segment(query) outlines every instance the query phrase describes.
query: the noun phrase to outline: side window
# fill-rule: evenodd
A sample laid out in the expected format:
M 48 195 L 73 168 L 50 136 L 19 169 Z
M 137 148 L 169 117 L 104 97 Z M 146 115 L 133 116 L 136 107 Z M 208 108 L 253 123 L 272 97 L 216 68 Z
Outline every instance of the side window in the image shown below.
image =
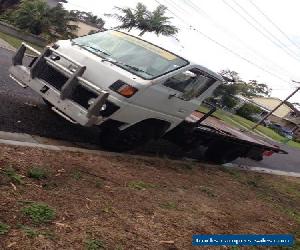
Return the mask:
M 216 79 L 215 79 L 206 73 L 196 69 L 191 69 L 193 70 L 186 71 L 178 74 L 167 80 L 164 84 L 166 86 L 182 93 L 182 94 L 181 98 L 185 100 L 190 100 L 198 97 L 207 90 L 210 86 L 216 82 Z

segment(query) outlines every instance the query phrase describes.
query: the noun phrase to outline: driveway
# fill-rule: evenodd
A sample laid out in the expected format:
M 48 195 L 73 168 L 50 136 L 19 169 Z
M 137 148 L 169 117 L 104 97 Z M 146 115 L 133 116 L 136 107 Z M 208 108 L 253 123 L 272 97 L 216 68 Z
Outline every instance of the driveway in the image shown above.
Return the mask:
M 11 62 L 12 52 L 4 49 L 0 49 L 0 98 L 1 102 L 0 109 L 0 131 L 23 133 L 32 134 L 51 138 L 60 139 L 75 142 L 80 142 L 96 144 L 98 140 L 98 129 L 96 128 L 87 129 L 70 123 L 53 113 L 43 102 L 40 97 L 29 89 L 23 89 L 13 82 L 9 77 L 8 69 Z M 265 158 L 261 163 L 246 159 L 239 159 L 234 162 L 239 164 L 285 171 L 296 172 L 300 172 L 300 150 L 289 147 L 285 145 L 280 145 L 280 147 L 290 153 L 287 155 L 274 155 L 271 157 Z M 273 144 L 277 143 L 271 142 Z

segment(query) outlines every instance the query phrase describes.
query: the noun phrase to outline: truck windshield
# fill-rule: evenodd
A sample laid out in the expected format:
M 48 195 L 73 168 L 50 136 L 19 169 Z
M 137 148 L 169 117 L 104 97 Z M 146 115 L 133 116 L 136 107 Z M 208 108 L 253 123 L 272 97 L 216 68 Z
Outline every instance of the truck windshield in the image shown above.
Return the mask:
M 77 38 L 72 41 L 75 43 L 85 49 L 90 51 L 111 62 L 145 79 L 152 79 L 175 70 L 188 64 L 189 62 L 163 49 L 145 41 L 118 31 L 106 31 L 91 35 Z

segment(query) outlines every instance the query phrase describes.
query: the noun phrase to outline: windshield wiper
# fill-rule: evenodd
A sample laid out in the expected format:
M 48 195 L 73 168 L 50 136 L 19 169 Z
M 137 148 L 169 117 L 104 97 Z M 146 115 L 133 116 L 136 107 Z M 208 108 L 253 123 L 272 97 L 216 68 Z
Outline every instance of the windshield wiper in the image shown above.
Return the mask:
M 112 55 L 107 52 L 103 50 L 96 48 L 93 47 L 88 45 L 80 45 L 83 47 L 89 48 L 97 52 L 99 52 L 108 56 L 110 56 Z
M 135 66 L 129 65 L 124 63 L 120 63 L 121 65 L 129 68 L 132 69 L 137 72 L 142 72 L 152 76 L 154 76 L 148 72 L 146 72 L 146 71 Z M 119 63 L 118 61 L 117 63 Z
M 72 43 L 79 46 L 79 47 L 92 49 L 93 50 L 97 52 L 99 52 L 105 55 L 110 56 L 111 56 L 109 53 L 103 50 L 96 48 L 95 48 L 91 46 L 77 43 L 73 41 L 72 42 Z
M 118 61 L 111 58 L 106 58 L 101 60 L 103 61 L 101 62 L 105 62 L 105 61 L 116 64 L 116 65 L 126 67 L 132 69 L 137 72 L 142 72 L 147 74 L 153 76 L 153 75 L 147 72 L 142 69 L 138 68 L 139 67 L 134 66 Z

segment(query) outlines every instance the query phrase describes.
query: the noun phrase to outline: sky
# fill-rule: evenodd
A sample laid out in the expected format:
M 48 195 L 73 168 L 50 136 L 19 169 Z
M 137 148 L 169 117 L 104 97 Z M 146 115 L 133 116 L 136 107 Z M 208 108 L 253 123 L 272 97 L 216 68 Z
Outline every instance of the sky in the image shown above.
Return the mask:
M 161 3 L 169 8 L 167 15 L 173 18 L 171 22 L 181 30 L 176 35 L 184 49 L 184 53 L 190 60 L 217 72 L 223 69 L 229 69 L 238 72 L 244 81 L 254 79 L 266 84 L 273 89 L 271 96 L 285 99 L 299 84 L 293 83 L 292 80 L 300 82 L 300 1 L 296 0 L 181 0 L 144 0 L 142 1 L 151 11 Z M 103 15 L 117 11 L 113 7 L 130 7 L 134 8 L 139 0 L 112 0 L 108 1 L 92 0 L 68 0 L 69 3 L 64 5 L 67 9 L 75 9 L 93 12 L 106 21 L 105 27 L 110 29 L 118 25 L 117 21 Z M 289 101 L 300 103 L 300 91 Z

